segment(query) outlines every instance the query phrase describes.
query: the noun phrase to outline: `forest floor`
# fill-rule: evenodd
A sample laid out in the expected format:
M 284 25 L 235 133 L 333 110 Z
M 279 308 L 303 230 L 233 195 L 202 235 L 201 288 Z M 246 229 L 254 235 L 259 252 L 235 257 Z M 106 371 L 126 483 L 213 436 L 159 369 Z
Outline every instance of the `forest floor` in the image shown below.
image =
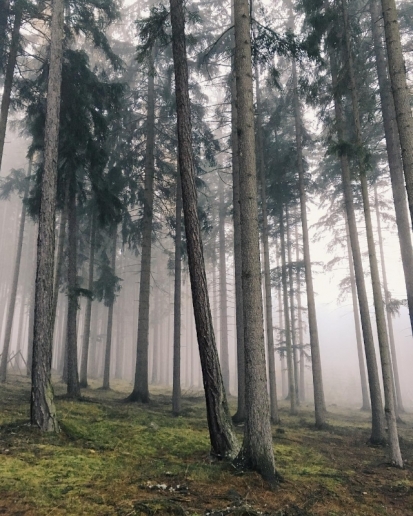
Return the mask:
M 369 415 L 356 410 L 329 407 L 329 426 L 327 430 L 315 431 L 310 406 L 302 407 L 298 416 L 289 417 L 286 401 L 281 404 L 282 425 L 273 426 L 275 459 L 278 469 L 285 481 L 272 490 L 256 473 L 236 471 L 231 465 L 211 460 L 203 396 L 199 393 L 187 393 L 184 399 L 182 417 L 172 417 L 170 407 L 170 393 L 152 388 L 151 403 L 146 406 L 122 402 L 131 386 L 114 382 L 114 391 L 104 392 L 95 388 L 83 390 L 84 398 L 81 402 L 65 399 L 63 385 L 56 384 L 57 408 L 62 430 L 58 435 L 43 435 L 28 425 L 30 387 L 27 378 L 11 377 L 8 382 L 0 387 L 0 514 L 15 515 L 116 515 L 121 516 L 190 515 L 252 515 L 298 516 L 337 515 L 413 515 L 413 414 L 405 414 L 399 426 L 402 451 L 407 466 L 402 470 L 390 466 L 386 448 L 368 446 L 369 428 Z M 241 439 L 242 427 L 237 427 Z

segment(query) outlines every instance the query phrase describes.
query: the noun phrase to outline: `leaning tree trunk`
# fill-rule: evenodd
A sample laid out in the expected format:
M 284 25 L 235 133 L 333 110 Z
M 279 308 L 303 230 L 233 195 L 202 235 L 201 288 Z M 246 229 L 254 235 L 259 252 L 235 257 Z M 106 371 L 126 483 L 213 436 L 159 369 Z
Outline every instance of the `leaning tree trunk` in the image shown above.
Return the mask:
M 68 270 L 67 274 L 68 287 L 67 331 L 66 338 L 67 366 L 67 396 L 74 398 L 80 398 L 80 389 L 78 373 L 77 336 L 78 289 L 77 280 L 77 225 L 76 202 L 76 177 L 73 172 L 70 181 L 68 204 Z
M 396 418 L 396 411 L 392 367 L 389 342 L 386 324 L 384 305 L 382 295 L 377 257 L 372 223 L 366 171 L 363 162 L 359 159 L 359 169 L 367 238 L 370 268 L 378 338 L 381 362 L 385 404 L 385 412 L 387 421 L 392 462 L 399 467 L 403 467 L 403 462 L 400 450 Z M 358 99 L 358 92 L 355 78 L 350 37 L 350 28 L 348 18 L 347 0 L 342 0 L 346 55 L 351 88 L 351 93 L 356 143 L 358 150 L 363 148 Z
M 155 130 L 155 99 L 154 76 L 154 57 L 152 52 L 148 82 L 147 129 L 145 168 L 144 200 L 142 228 L 142 247 L 139 304 L 136 361 L 134 387 L 132 392 L 127 399 L 131 401 L 149 402 L 148 367 L 149 326 L 150 298 L 151 258 L 152 235 L 154 188 L 154 177 L 155 173 L 154 160 Z
M 410 92 L 407 85 L 406 76 L 406 69 L 404 61 L 402 48 L 395 0 L 381 0 L 384 22 L 384 27 L 388 59 L 389 72 L 394 102 L 397 123 L 401 146 L 404 173 L 411 219 L 413 223 L 413 121 L 410 103 Z
M 89 258 L 88 281 L 89 296 L 86 302 L 86 307 L 83 338 L 80 371 L 80 388 L 88 388 L 87 376 L 89 354 L 90 332 L 91 323 L 92 303 L 93 299 L 92 297 L 94 278 L 94 261 L 95 247 L 96 231 L 97 219 L 94 207 L 91 214 L 90 227 Z
M 175 257 L 174 298 L 174 322 L 173 345 L 173 383 L 172 406 L 172 411 L 175 416 L 179 415 L 181 411 L 181 313 L 182 267 L 181 263 L 182 259 L 181 255 L 182 235 L 182 190 L 179 170 L 177 170 L 176 191 L 176 210 Z
M 355 214 L 350 169 L 347 153 L 343 151 L 340 156 L 343 192 L 351 245 L 359 304 L 366 358 L 372 411 L 372 430 L 370 441 L 375 444 L 383 444 L 385 440 L 384 416 L 377 363 L 370 317 L 366 287 Z M 330 56 L 335 115 L 338 140 L 345 141 L 343 115 L 340 95 L 337 86 L 337 67 L 333 51 L 329 51 Z
M 19 2 L 15 2 L 15 14 L 14 23 L 12 31 L 10 50 L 7 63 L 0 112 L 0 170 L 1 168 L 7 123 L 10 104 L 12 86 L 18 51 L 20 36 L 20 31 L 22 20 L 22 8 Z
M 172 42 L 175 78 L 177 116 L 179 164 L 181 176 L 183 205 L 192 296 L 207 408 L 207 417 L 212 448 L 215 455 L 221 458 L 234 457 L 238 450 L 238 443 L 232 425 L 220 368 L 213 327 L 207 285 L 201 235 L 197 207 L 197 196 L 195 184 L 195 170 L 193 158 L 190 104 L 188 84 L 188 71 L 185 36 L 185 14 L 182 0 L 170 0 L 172 32 Z
M 27 185 L 25 189 L 24 196 L 22 203 L 22 210 L 20 218 L 20 223 L 18 239 L 17 243 L 16 256 L 14 264 L 14 270 L 7 316 L 4 341 L 3 349 L 1 357 L 0 370 L 0 382 L 5 382 L 7 375 L 7 368 L 14 315 L 20 269 L 25 225 L 26 213 L 26 208 L 25 201 L 27 197 L 29 189 L 29 183 L 27 179 Z M 31 160 L 29 164 L 28 176 L 30 176 L 31 168 Z
M 223 188 L 221 186 L 219 194 L 219 273 L 220 295 L 220 346 L 221 350 L 220 359 L 224 386 L 227 394 L 230 394 L 230 374 L 228 348 L 228 341 L 227 288 L 226 265 L 225 232 L 225 219 L 226 211 Z
M 361 333 L 359 310 L 357 299 L 356 285 L 350 238 L 347 219 L 345 218 L 347 249 L 349 263 L 350 281 L 353 309 L 357 347 L 361 383 L 362 395 L 362 404 L 361 411 L 370 411 L 371 409 L 366 376 Z
M 389 339 L 391 351 L 391 358 L 393 369 L 394 382 L 396 394 L 396 408 L 398 413 L 401 413 L 405 412 L 403 405 L 399 375 L 396 350 L 393 327 L 393 318 L 390 307 L 391 295 L 388 289 L 387 275 L 385 262 L 383 240 L 381 226 L 380 214 L 377 190 L 377 185 L 374 185 L 375 205 L 378 235 L 382 273 L 384 297 L 386 305 L 386 311 L 388 330 Z
M 103 383 L 102 388 L 104 390 L 110 390 L 110 367 L 111 359 L 112 339 L 113 317 L 114 306 L 116 297 L 114 292 L 111 297 L 110 303 L 108 309 L 107 327 L 106 340 L 105 355 L 104 366 Z M 115 276 L 116 266 L 117 238 L 117 224 L 114 225 L 112 236 L 112 249 L 111 264 L 112 272 Z
M 406 200 L 406 192 L 404 184 L 403 169 L 394 102 L 391 89 L 391 85 L 388 76 L 388 70 L 386 58 L 383 46 L 383 38 L 382 15 L 378 0 L 370 0 L 370 9 L 373 40 L 382 111 L 387 152 L 392 188 L 398 233 L 400 247 L 405 280 L 411 327 L 413 332 L 413 253 L 409 215 Z
M 53 331 L 53 322 L 50 317 L 53 304 L 53 281 L 54 259 L 55 222 L 58 150 L 60 103 L 61 77 L 63 42 L 63 20 L 64 4 L 62 0 L 53 0 L 52 9 L 50 61 L 49 69 L 45 134 L 44 169 L 42 180 L 37 252 L 37 262 L 33 346 L 32 385 L 31 394 L 31 424 L 39 426 L 42 431 L 57 431 L 58 427 L 53 398 L 53 392 L 51 382 L 51 370 Z
M 272 482 L 276 480 L 278 475 L 275 469 L 267 385 L 264 339 L 259 240 L 254 122 L 253 94 L 249 0 L 234 0 L 235 66 L 238 116 L 237 121 L 239 161 L 241 226 L 242 283 L 244 319 L 245 392 L 246 408 L 246 416 L 243 445 L 239 457 L 245 467 L 258 471 L 265 478 Z
M 294 108 L 297 152 L 297 160 L 299 176 L 299 189 L 301 218 L 303 237 L 303 249 L 306 286 L 311 355 L 316 426 L 319 428 L 325 425 L 326 421 L 326 411 L 325 400 L 322 376 L 322 371 L 315 301 L 312 273 L 307 216 L 306 197 L 304 172 L 302 146 L 302 122 L 298 94 L 298 88 L 296 68 L 296 63 L 293 59 L 292 69 L 293 75 Z
M 272 312 L 272 297 L 270 271 L 270 266 L 268 228 L 266 181 L 262 135 L 262 127 L 261 100 L 258 67 L 255 71 L 256 80 L 257 126 L 258 168 L 260 177 L 261 187 L 262 221 L 262 235 L 264 270 L 265 312 L 266 315 L 265 320 L 266 324 L 267 342 L 268 371 L 269 379 L 270 409 L 271 421 L 277 424 L 280 420 L 278 409 L 276 381 L 274 338 L 274 332 Z

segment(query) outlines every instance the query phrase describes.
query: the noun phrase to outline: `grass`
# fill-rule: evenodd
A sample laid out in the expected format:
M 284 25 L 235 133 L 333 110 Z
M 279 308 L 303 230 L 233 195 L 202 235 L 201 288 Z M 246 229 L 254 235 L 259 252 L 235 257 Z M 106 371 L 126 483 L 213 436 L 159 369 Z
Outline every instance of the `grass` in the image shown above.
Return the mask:
M 173 514 L 180 515 L 251 515 L 264 514 L 280 516 L 326 515 L 330 516 L 359 515 L 413 515 L 413 416 L 406 415 L 400 429 L 403 456 L 408 461 L 404 470 L 394 469 L 388 462 L 386 449 L 367 446 L 370 418 L 362 412 L 330 407 L 328 430 L 314 431 L 310 406 L 302 407 L 299 416 L 290 416 L 286 405 L 281 404 L 282 426 L 273 428 L 275 457 L 278 469 L 286 481 L 272 491 L 256 473 L 236 471 L 231 465 L 213 461 L 209 454 L 209 440 L 202 395 L 184 399 L 182 417 L 172 418 L 169 393 L 154 389 L 150 405 L 121 403 L 130 386 L 116 383 L 114 391 L 104 392 L 93 388 L 84 391 L 85 400 L 73 402 L 62 397 L 63 386 L 57 384 L 57 408 L 62 430 L 58 435 L 44 435 L 29 426 L 29 382 L 25 379 L 12 376 L 8 384 L 0 386 L 0 514 L 21 515 L 104 515 L 137 516 Z

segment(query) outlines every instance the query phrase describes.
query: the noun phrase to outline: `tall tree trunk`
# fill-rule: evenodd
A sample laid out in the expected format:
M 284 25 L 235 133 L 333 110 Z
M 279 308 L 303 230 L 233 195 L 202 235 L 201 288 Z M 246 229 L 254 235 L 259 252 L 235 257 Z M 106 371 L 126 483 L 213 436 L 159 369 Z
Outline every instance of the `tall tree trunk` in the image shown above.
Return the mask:
M 386 309 L 388 332 L 391 351 L 391 355 L 393 370 L 394 382 L 396 394 L 396 404 L 397 412 L 400 413 L 406 412 L 404 410 L 400 384 L 396 350 L 393 327 L 392 314 L 389 305 L 391 299 L 391 295 L 388 286 L 383 243 L 379 206 L 377 190 L 377 185 L 374 185 L 375 205 L 378 235 L 382 272 L 384 297 L 386 305 Z
M 390 80 L 392 89 L 397 123 L 401 146 L 404 174 L 411 218 L 411 222 L 413 222 L 413 121 L 410 103 L 410 94 L 406 80 L 406 69 L 404 61 L 395 0 L 382 0 L 381 2 L 384 20 L 384 27 L 387 51 Z
M 84 328 L 81 359 L 80 374 L 80 388 L 88 388 L 87 376 L 89 353 L 90 331 L 91 323 L 92 299 L 94 276 L 94 265 L 95 243 L 97 219 L 95 209 L 91 212 L 89 243 L 89 256 L 88 279 L 88 289 L 91 296 L 86 299 L 86 308 Z
M 110 369 L 111 361 L 112 339 L 113 320 L 113 316 L 114 306 L 116 298 L 115 293 L 113 293 L 113 297 L 109 305 L 108 310 L 107 328 L 106 339 L 105 355 L 104 366 L 103 383 L 102 388 L 104 390 L 110 390 Z M 112 247 L 111 266 L 114 276 L 116 272 L 116 264 L 117 242 L 117 224 L 114 224 L 112 235 Z
M 220 359 L 224 386 L 227 394 L 230 394 L 230 373 L 229 366 L 228 343 L 228 329 L 227 298 L 227 286 L 226 263 L 225 234 L 225 220 L 226 210 L 223 187 L 219 188 L 219 260 L 220 302 L 220 342 L 221 352 Z
M 325 400 L 322 376 L 322 371 L 315 301 L 312 273 L 307 216 L 305 184 L 302 145 L 302 121 L 298 95 L 298 87 L 296 67 L 296 63 L 294 59 L 292 63 L 294 105 L 297 158 L 299 177 L 299 182 L 300 209 L 303 238 L 303 247 L 305 278 L 306 282 L 307 302 L 312 368 L 316 426 L 319 428 L 325 425 L 326 421 L 326 411 Z
M 370 0 L 370 9 L 373 40 L 382 110 L 387 152 L 393 195 L 400 248 L 405 279 L 411 327 L 413 332 L 413 253 L 409 215 L 406 200 L 406 192 L 404 184 L 403 170 L 395 109 L 388 72 L 387 62 L 383 45 L 384 30 L 382 24 L 382 14 L 378 0 Z
M 279 320 L 278 324 L 279 328 L 279 341 L 284 340 L 283 308 L 282 289 L 283 287 L 282 282 L 277 286 L 277 304 Z M 288 397 L 288 387 L 287 370 L 285 362 L 285 351 L 280 351 L 281 372 L 282 386 L 282 398 L 285 399 Z M 276 247 L 276 269 L 279 270 L 279 249 L 277 239 L 275 243 Z
M 15 4 L 15 14 L 11 40 L 10 50 L 7 63 L 4 84 L 3 92 L 0 110 L 0 170 L 1 168 L 7 124 L 8 115 L 10 104 L 12 86 L 18 51 L 20 36 L 20 31 L 22 20 L 22 7 L 18 1 Z
M 367 366 L 372 412 L 372 430 L 370 441 L 375 444 L 384 444 L 385 438 L 384 417 L 378 370 L 372 330 L 370 318 L 368 301 L 356 221 L 355 214 L 349 162 L 346 152 L 341 152 L 340 157 L 343 190 L 345 206 L 350 238 L 356 282 L 359 304 Z M 337 86 L 337 67 L 334 54 L 330 51 L 331 70 L 337 135 L 339 141 L 345 141 L 343 115 L 341 101 Z
M 68 203 L 68 281 L 68 287 L 67 334 L 66 340 L 67 364 L 67 394 L 69 397 L 76 398 L 80 397 L 80 389 L 78 373 L 77 340 L 78 285 L 77 284 L 77 224 L 76 201 L 76 176 L 73 172 L 70 181 L 70 187 Z
M 18 236 L 16 254 L 14 265 L 14 270 L 7 316 L 3 349 L 1 357 L 0 370 L 0 382 L 5 382 L 7 375 L 7 368 L 11 338 L 16 301 L 19 276 L 23 244 L 23 240 L 25 227 L 26 213 L 26 208 L 25 201 L 27 197 L 29 189 L 29 183 L 27 179 L 27 185 L 25 189 L 20 218 L 19 232 Z M 31 160 L 29 164 L 28 176 L 30 175 L 31 169 Z
M 53 398 L 53 392 L 51 382 L 51 363 L 52 357 L 53 323 L 50 317 L 53 304 L 53 286 L 56 194 L 60 105 L 61 75 L 63 43 L 63 17 L 64 5 L 62 0 L 53 0 L 52 9 L 50 61 L 48 81 L 47 103 L 45 132 L 44 171 L 42 180 L 37 252 L 37 262 L 33 346 L 32 382 L 31 397 L 31 424 L 39 426 L 42 431 L 57 431 L 58 427 Z
M 142 244 L 139 307 L 137 343 L 134 389 L 127 399 L 131 401 L 149 402 L 148 371 L 149 320 L 150 306 L 151 251 L 154 190 L 154 177 L 155 173 L 154 160 L 155 130 L 155 104 L 154 71 L 154 51 L 151 60 L 148 81 L 147 130 L 145 169 L 144 199 L 142 229 Z
M 282 289 L 283 291 L 284 315 L 285 336 L 286 350 L 288 381 L 288 395 L 290 402 L 290 410 L 291 414 L 296 414 L 296 395 L 294 375 L 293 350 L 292 349 L 291 330 L 289 308 L 288 301 L 288 283 L 287 276 L 286 253 L 285 236 L 283 210 L 281 206 L 280 213 L 280 230 L 281 252 Z
M 160 338 L 159 340 L 160 327 L 162 324 L 162 318 L 156 318 L 153 323 L 152 340 L 153 345 L 152 348 L 153 353 L 152 356 L 152 377 L 151 384 L 159 385 L 162 374 L 160 360 Z M 154 314 L 161 314 L 159 299 L 159 289 L 155 286 L 154 297 Z M 157 272 L 159 275 L 159 265 L 157 268 Z
M 306 401 L 305 400 L 305 361 L 304 338 L 304 333 L 302 312 L 301 291 L 301 278 L 300 269 L 298 266 L 300 259 L 299 241 L 298 230 L 298 224 L 295 227 L 296 259 L 297 267 L 296 275 L 297 293 L 296 291 L 297 305 L 297 311 L 298 327 L 300 359 L 299 363 L 300 367 L 299 375 L 300 373 L 299 384 L 299 396 L 302 402 Z
M 254 117 L 249 4 L 247 0 L 234 0 L 235 64 L 238 116 L 237 121 L 239 161 L 241 228 L 242 277 L 244 324 L 245 382 L 246 416 L 243 445 L 239 456 L 245 467 L 258 471 L 265 478 L 272 482 L 277 480 L 278 475 L 275 468 L 270 419 L 270 411 L 267 386 L 263 323 L 263 316 L 260 261 L 255 150 Z
M 265 317 L 267 340 L 268 373 L 269 379 L 270 409 L 271 421 L 277 424 L 280 420 L 278 409 L 276 379 L 273 318 L 272 313 L 272 297 L 270 271 L 270 265 L 268 229 L 267 197 L 266 188 L 266 176 L 265 172 L 262 133 L 261 95 L 260 88 L 258 67 L 255 71 L 257 115 L 257 129 L 258 165 L 261 187 L 262 225 L 262 234 L 261 234 L 263 249 L 264 275 L 265 307 Z
M 175 265 L 174 288 L 174 319 L 173 342 L 173 382 L 172 411 L 173 415 L 179 415 L 181 411 L 181 299 L 182 281 L 181 277 L 182 273 L 181 256 L 182 234 L 182 190 L 179 170 L 177 170 L 176 191 L 176 215 L 175 219 L 176 223 L 175 242 Z
M 370 411 L 371 409 L 370 400 L 368 390 L 363 353 L 361 330 L 360 324 L 359 307 L 358 307 L 354 268 L 352 254 L 350 238 L 347 219 L 345 215 L 346 238 L 347 242 L 347 250 L 349 263 L 350 279 L 351 292 L 352 296 L 353 312 L 355 327 L 358 357 L 362 394 L 362 404 L 361 411 Z
M 188 84 L 188 72 L 185 33 L 185 14 L 182 0 L 170 0 L 172 32 L 172 42 L 175 77 L 177 116 L 179 165 L 181 176 L 183 205 L 191 286 L 199 349 L 201 361 L 207 409 L 207 417 L 212 448 L 215 455 L 221 458 L 232 457 L 238 452 L 238 443 L 232 425 L 220 368 L 213 327 L 207 287 L 202 242 L 197 209 L 197 194 L 195 186 L 195 169 L 193 159 L 190 104 Z
M 382 295 L 377 257 L 374 238 L 365 165 L 359 159 L 359 169 L 365 221 L 373 295 L 382 371 L 384 393 L 385 399 L 385 412 L 387 421 L 392 462 L 399 467 L 403 467 L 403 462 L 400 450 L 396 419 L 396 413 L 392 366 L 391 361 L 390 348 L 386 325 L 384 306 Z M 342 0 L 346 55 L 350 80 L 352 104 L 356 139 L 357 148 L 362 149 L 363 145 L 358 100 L 358 92 L 355 78 L 350 37 L 350 28 L 348 18 L 347 0 Z M 413 144 L 413 138 L 410 143 Z

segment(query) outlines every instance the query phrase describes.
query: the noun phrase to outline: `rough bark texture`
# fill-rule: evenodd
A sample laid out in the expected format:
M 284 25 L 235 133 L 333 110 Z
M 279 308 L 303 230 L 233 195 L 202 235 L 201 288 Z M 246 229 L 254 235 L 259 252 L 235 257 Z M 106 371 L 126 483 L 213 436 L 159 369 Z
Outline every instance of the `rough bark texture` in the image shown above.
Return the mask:
M 31 401 L 31 423 L 44 431 L 57 431 L 58 427 L 53 398 L 53 392 L 51 382 L 51 362 L 52 356 L 53 322 L 50 317 L 53 304 L 53 281 L 54 259 L 56 191 L 59 124 L 62 56 L 63 46 L 63 15 L 64 5 L 62 0 L 54 0 L 52 7 L 50 63 L 49 72 L 45 135 L 44 170 L 42 181 L 37 252 L 37 262 L 34 321 Z
M 267 390 L 266 365 L 265 358 L 260 262 L 255 149 L 253 94 L 250 29 L 250 13 L 248 0 L 234 0 L 235 51 L 235 65 L 238 115 L 237 125 L 238 135 L 241 226 L 242 281 L 244 320 L 245 391 L 246 407 L 246 417 L 243 443 L 239 458 L 247 468 L 258 471 L 265 478 L 272 482 L 277 480 L 272 443 L 269 402 Z
M 92 296 L 86 299 L 86 306 L 84 326 L 81 360 L 80 373 L 80 388 L 87 388 L 88 384 L 87 380 L 89 349 L 90 334 L 92 306 Z M 89 242 L 89 256 L 88 279 L 88 289 L 91 294 L 93 292 L 94 272 L 94 260 L 95 246 L 96 226 L 97 220 L 95 210 L 93 210 L 91 216 Z
M 113 314 L 115 301 L 116 297 L 113 294 L 113 298 L 110 303 L 108 309 L 106 340 L 104 367 L 103 381 L 102 390 L 110 390 L 110 372 L 111 358 L 112 340 L 113 318 Z M 111 267 L 114 275 L 116 271 L 116 263 L 117 241 L 117 225 L 115 224 L 113 229 L 112 236 L 112 246 Z
M 406 191 L 404 183 L 403 168 L 395 109 L 388 72 L 387 62 L 383 45 L 384 30 L 382 23 L 382 16 L 378 0 L 370 0 L 370 8 L 372 31 L 381 104 L 388 159 L 399 240 L 406 287 L 411 327 L 413 332 L 413 253 L 409 215 L 406 200 Z
M 259 75 L 258 68 L 255 72 L 256 82 L 257 125 L 257 139 L 258 163 L 259 177 L 261 185 L 262 235 L 261 235 L 263 251 L 264 273 L 265 311 L 266 317 L 265 317 L 267 340 L 267 350 L 268 368 L 271 422 L 275 423 L 279 423 L 280 419 L 278 411 L 275 360 L 273 316 L 270 269 L 270 261 L 269 248 L 267 203 L 266 182 L 262 135 L 261 92 L 260 93 Z
M 172 411 L 174 415 L 179 415 L 181 411 L 181 313 L 182 267 L 181 263 L 182 259 L 181 255 L 182 235 L 182 190 L 179 170 L 177 171 L 176 192 L 176 220 L 175 247 L 175 266 L 174 289 L 174 325 L 173 348 L 173 383 L 172 406 Z
M 29 182 L 28 182 L 25 190 L 20 218 L 19 230 L 13 276 L 7 314 L 6 324 L 3 348 L 1 357 L 0 370 L 0 382 L 5 382 L 7 375 L 7 368 L 14 315 L 20 269 L 26 216 L 26 206 L 24 202 L 27 197 L 29 188 Z M 30 160 L 28 175 L 30 175 L 31 167 L 31 162 Z
M 229 365 L 228 342 L 228 332 L 227 289 L 226 261 L 225 236 L 225 225 L 226 209 L 224 197 L 224 191 L 222 186 L 219 191 L 219 272 L 220 294 L 220 346 L 221 350 L 220 359 L 221 366 L 224 385 L 227 394 L 230 394 L 230 374 Z
M 8 115 L 10 104 L 12 86 L 18 51 L 20 36 L 20 30 L 22 19 L 22 9 L 18 1 L 15 4 L 15 15 L 12 33 L 10 49 L 6 68 L 2 98 L 0 112 L 0 171 L 1 167 L 3 154 Z
M 405 181 L 411 218 L 411 223 L 413 220 L 413 121 L 410 103 L 410 94 L 406 80 L 406 70 L 403 55 L 399 29 L 396 5 L 395 0 L 381 0 L 384 20 L 384 27 L 387 51 L 389 71 L 399 134 L 401 147 Z
M 349 162 L 347 154 L 343 151 L 340 156 L 343 191 L 351 245 L 361 319 L 367 366 L 372 412 L 372 430 L 370 441 L 376 444 L 383 444 L 385 440 L 384 417 L 378 370 L 372 330 L 370 318 L 368 301 L 363 267 L 355 215 Z M 337 69 L 334 54 L 330 52 L 331 69 L 334 98 L 334 105 L 338 140 L 344 143 L 343 115 L 340 96 L 337 87 Z
M 303 238 L 303 249 L 307 298 L 308 318 L 310 338 L 312 369 L 315 410 L 315 421 L 318 428 L 323 427 L 326 422 L 326 409 L 322 375 L 322 371 L 315 302 L 310 251 L 308 225 L 307 218 L 306 197 L 303 160 L 302 143 L 302 125 L 301 114 L 298 95 L 298 86 L 295 60 L 293 60 L 292 66 L 294 99 L 294 107 L 298 169 L 299 175 L 299 187 L 301 218 Z
M 209 431 L 213 453 L 220 458 L 234 457 L 238 450 L 238 443 L 232 425 L 220 368 L 213 327 L 209 300 L 208 295 L 202 243 L 197 207 L 197 195 L 195 185 L 195 170 L 193 158 L 190 104 L 188 84 L 188 72 L 185 35 L 185 14 L 182 0 L 170 0 L 172 32 L 172 42 L 174 65 L 177 114 L 179 163 L 181 176 L 183 205 L 192 296 L 205 393 Z
M 141 271 L 140 280 L 139 303 L 136 361 L 134 387 L 127 400 L 149 403 L 148 367 L 149 325 L 150 301 L 151 257 L 154 187 L 154 176 L 155 172 L 154 163 L 155 128 L 155 103 L 154 70 L 151 69 L 148 79 L 147 131 L 145 167 L 144 204 L 143 209 Z M 153 68 L 153 58 L 150 64 Z

